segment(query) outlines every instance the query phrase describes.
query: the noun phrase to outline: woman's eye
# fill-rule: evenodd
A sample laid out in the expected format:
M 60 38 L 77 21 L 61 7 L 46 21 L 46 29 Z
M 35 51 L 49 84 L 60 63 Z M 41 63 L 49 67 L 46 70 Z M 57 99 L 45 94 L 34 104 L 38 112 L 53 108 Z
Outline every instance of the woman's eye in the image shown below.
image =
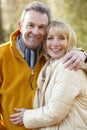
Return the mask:
M 61 37 L 58 39 L 64 40 L 65 38 L 66 37 Z
M 52 37 L 48 37 L 47 40 L 49 40 L 54 39 Z

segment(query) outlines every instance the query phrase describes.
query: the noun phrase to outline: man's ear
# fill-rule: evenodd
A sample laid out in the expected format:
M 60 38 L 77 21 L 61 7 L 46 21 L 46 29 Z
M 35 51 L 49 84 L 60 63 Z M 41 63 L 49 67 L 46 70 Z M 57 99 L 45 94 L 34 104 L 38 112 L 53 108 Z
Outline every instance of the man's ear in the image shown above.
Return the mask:
M 18 27 L 21 33 L 22 29 L 22 24 L 19 20 L 18 25 Z

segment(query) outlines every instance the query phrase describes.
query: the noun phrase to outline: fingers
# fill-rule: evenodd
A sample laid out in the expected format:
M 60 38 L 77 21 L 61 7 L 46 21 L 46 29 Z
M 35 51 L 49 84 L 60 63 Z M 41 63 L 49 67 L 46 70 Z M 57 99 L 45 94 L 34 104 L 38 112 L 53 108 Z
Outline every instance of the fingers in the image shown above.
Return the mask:
M 10 122 L 14 125 L 20 126 L 23 125 L 23 121 L 22 121 L 18 118 L 14 119 L 10 119 Z
M 79 67 L 80 69 L 80 64 L 81 64 L 79 59 L 76 58 L 78 57 L 73 57 L 70 59 L 64 64 L 65 68 L 69 68 L 71 71 L 72 69 L 77 70 Z
M 72 53 L 69 53 L 69 52 L 64 56 L 63 61 L 63 63 L 67 63 L 67 61 L 69 61 L 72 57 Z
M 81 68 L 81 64 L 82 64 L 84 58 L 81 58 L 84 56 L 82 55 L 83 53 L 79 51 L 71 51 L 73 52 L 68 52 L 65 56 L 63 60 L 63 61 L 65 68 L 69 68 L 70 70 L 74 69 L 72 70 L 76 70 L 80 68 Z
M 10 118 L 11 123 L 15 125 L 17 125 L 21 122 L 18 121 L 20 120 L 18 116 L 17 118 Z
M 12 124 L 17 125 L 21 122 L 18 121 L 20 121 L 20 117 L 19 113 L 15 114 L 10 115 L 10 120 Z
M 10 116 L 10 122 L 14 125 L 19 125 L 17 126 L 23 125 L 23 116 L 25 109 L 23 108 L 15 108 L 14 110 L 18 113 L 12 114 Z
M 13 119 L 19 117 L 20 115 L 20 113 L 15 113 L 17 114 L 11 114 L 10 117 L 11 118 Z
M 14 125 L 23 125 L 23 119 L 19 113 L 18 114 L 14 114 L 10 115 L 10 122 Z
M 20 112 L 26 109 L 22 108 L 14 108 L 15 112 Z

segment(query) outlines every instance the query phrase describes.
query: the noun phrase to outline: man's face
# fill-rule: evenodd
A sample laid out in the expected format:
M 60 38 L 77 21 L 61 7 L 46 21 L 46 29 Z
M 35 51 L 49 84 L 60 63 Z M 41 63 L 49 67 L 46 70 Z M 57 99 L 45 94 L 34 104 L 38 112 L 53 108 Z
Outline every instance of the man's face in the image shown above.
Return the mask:
M 31 10 L 27 12 L 24 18 L 24 21 L 23 22 L 19 22 L 19 27 L 21 34 L 22 32 L 22 37 L 25 44 L 29 49 L 36 49 L 40 44 L 43 40 L 45 36 L 46 32 L 46 30 L 48 23 L 48 19 L 47 14 L 43 13 L 45 14 L 32 10 Z

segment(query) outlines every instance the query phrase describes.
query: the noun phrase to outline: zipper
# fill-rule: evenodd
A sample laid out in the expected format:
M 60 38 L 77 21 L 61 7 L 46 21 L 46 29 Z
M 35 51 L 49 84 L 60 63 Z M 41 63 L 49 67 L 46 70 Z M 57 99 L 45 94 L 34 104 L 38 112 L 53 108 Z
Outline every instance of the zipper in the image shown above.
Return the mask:
M 34 69 L 31 69 L 31 73 L 30 80 L 30 86 L 33 91 L 34 89 L 32 83 L 33 83 L 34 77 Z

